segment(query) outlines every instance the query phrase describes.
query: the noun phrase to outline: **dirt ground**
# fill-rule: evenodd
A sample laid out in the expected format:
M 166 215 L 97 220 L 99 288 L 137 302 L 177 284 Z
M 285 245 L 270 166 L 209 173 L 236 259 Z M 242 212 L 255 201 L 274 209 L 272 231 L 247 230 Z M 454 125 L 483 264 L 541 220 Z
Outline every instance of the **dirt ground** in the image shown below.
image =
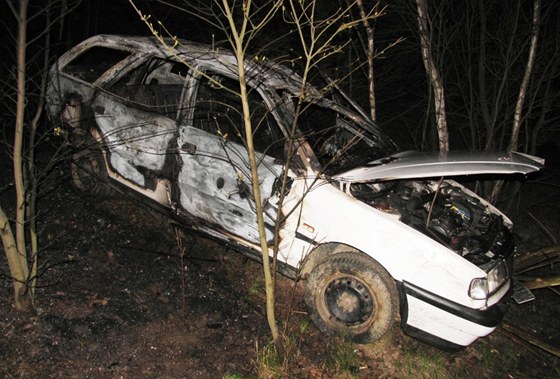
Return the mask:
M 183 249 L 179 248 L 175 229 L 160 215 L 142 207 L 122 195 L 100 203 L 92 202 L 78 195 L 64 179 L 41 198 L 40 207 L 40 274 L 36 302 L 36 313 L 29 315 L 16 314 L 11 307 L 12 286 L 9 282 L 4 253 L 0 259 L 2 279 L 0 286 L 0 377 L 11 378 L 201 378 L 288 377 L 305 378 L 356 377 L 360 378 L 441 377 L 503 378 L 560 377 L 560 365 L 557 359 L 525 344 L 501 330 L 461 351 L 448 353 L 420 343 L 404 335 L 397 326 L 387 337 L 373 345 L 353 345 L 339 339 L 322 335 L 307 319 L 300 288 L 288 279 L 280 278 L 278 305 L 281 328 L 286 331 L 287 360 L 283 366 L 270 352 L 271 347 L 264 309 L 264 293 L 261 266 L 210 240 L 185 234 L 181 238 Z M 560 298 L 548 291 L 540 291 L 534 304 L 513 307 L 507 320 L 538 335 L 552 345 L 560 346 L 557 316 Z M 9 206 L 11 191 L 2 183 L 4 190 L 0 197 L 3 206 Z

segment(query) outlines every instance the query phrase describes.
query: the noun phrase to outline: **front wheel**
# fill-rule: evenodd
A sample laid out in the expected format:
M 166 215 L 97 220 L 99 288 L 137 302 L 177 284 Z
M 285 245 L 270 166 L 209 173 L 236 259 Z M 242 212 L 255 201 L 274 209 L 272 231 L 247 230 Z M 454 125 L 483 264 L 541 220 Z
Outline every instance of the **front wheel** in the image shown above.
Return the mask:
M 316 266 L 311 272 L 305 284 L 305 300 L 310 311 L 310 317 L 321 331 L 331 334 L 338 334 L 346 337 L 357 343 L 366 343 L 375 341 L 384 335 L 389 329 L 397 317 L 398 301 L 398 295 L 394 281 L 388 273 L 376 262 L 372 259 L 359 253 L 346 252 L 335 255 Z

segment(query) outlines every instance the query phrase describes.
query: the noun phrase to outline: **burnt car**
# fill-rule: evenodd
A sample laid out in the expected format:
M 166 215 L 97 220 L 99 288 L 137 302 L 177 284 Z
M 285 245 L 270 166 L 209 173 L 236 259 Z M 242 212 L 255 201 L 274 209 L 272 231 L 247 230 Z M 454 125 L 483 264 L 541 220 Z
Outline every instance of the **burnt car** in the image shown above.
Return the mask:
M 427 342 L 447 348 L 466 346 L 496 329 L 512 296 L 520 301 L 532 295 L 512 279 L 512 270 L 515 251 L 511 221 L 495 207 L 452 178 L 465 175 L 488 174 L 496 175 L 525 174 L 539 170 L 544 163 L 540 158 L 518 153 L 450 153 L 446 155 L 397 151 L 395 146 L 350 98 L 307 85 L 302 88 L 301 77 L 282 65 L 246 60 L 246 72 L 260 187 L 270 253 L 277 242 L 279 269 L 286 275 L 303 281 L 310 317 L 323 332 L 345 335 L 360 343 L 380 339 L 398 319 L 406 333 Z M 168 47 L 149 37 L 100 35 L 84 41 L 64 54 L 51 69 L 47 110 L 53 122 L 64 122 L 73 145 L 72 181 L 77 188 L 91 195 L 108 196 L 113 186 L 128 191 L 190 229 L 227 243 L 246 255 L 260 259 L 259 236 L 248 159 L 235 56 L 226 50 L 184 41 Z M 287 172 L 286 196 L 279 210 L 279 194 L 283 172 Z M 279 233 L 273 232 L 280 216 Z

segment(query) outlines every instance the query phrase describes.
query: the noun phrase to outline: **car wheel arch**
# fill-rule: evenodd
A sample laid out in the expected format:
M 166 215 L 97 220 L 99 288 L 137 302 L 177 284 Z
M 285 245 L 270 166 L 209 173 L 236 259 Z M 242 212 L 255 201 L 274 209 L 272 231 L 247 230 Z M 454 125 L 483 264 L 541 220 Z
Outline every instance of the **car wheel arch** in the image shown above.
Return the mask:
M 359 254 L 375 261 L 382 266 L 377 260 L 364 252 L 348 244 L 337 242 L 331 242 L 318 245 L 312 251 L 307 254 L 300 265 L 299 272 L 299 276 L 304 279 L 305 279 L 314 268 L 329 259 L 336 254 L 351 252 L 354 253 Z

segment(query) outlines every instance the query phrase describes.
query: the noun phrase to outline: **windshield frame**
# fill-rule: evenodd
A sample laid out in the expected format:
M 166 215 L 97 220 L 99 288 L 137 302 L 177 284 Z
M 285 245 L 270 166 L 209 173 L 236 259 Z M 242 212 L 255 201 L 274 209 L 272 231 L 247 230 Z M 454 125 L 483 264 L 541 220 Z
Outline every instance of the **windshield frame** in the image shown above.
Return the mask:
M 372 120 L 364 117 L 359 113 L 331 99 L 315 94 L 302 101 L 300 114 L 297 115 L 297 124 L 296 137 L 305 139 L 309 147 L 307 154 L 311 151 L 317 161 L 319 170 L 329 176 L 336 175 L 343 172 L 389 156 L 397 151 L 397 147 L 381 130 Z M 343 152 L 344 156 L 352 156 L 348 159 L 342 159 L 342 154 L 325 159 L 314 145 L 310 134 L 325 133 L 334 126 L 343 129 L 354 137 L 358 137 L 358 140 L 352 142 Z M 303 117 L 310 107 L 315 107 L 322 111 L 336 113 L 336 124 L 322 125 L 313 131 L 305 129 Z M 292 95 L 290 109 L 292 109 L 291 122 L 296 116 L 297 103 L 300 99 Z M 361 151 L 365 142 L 369 151 Z

